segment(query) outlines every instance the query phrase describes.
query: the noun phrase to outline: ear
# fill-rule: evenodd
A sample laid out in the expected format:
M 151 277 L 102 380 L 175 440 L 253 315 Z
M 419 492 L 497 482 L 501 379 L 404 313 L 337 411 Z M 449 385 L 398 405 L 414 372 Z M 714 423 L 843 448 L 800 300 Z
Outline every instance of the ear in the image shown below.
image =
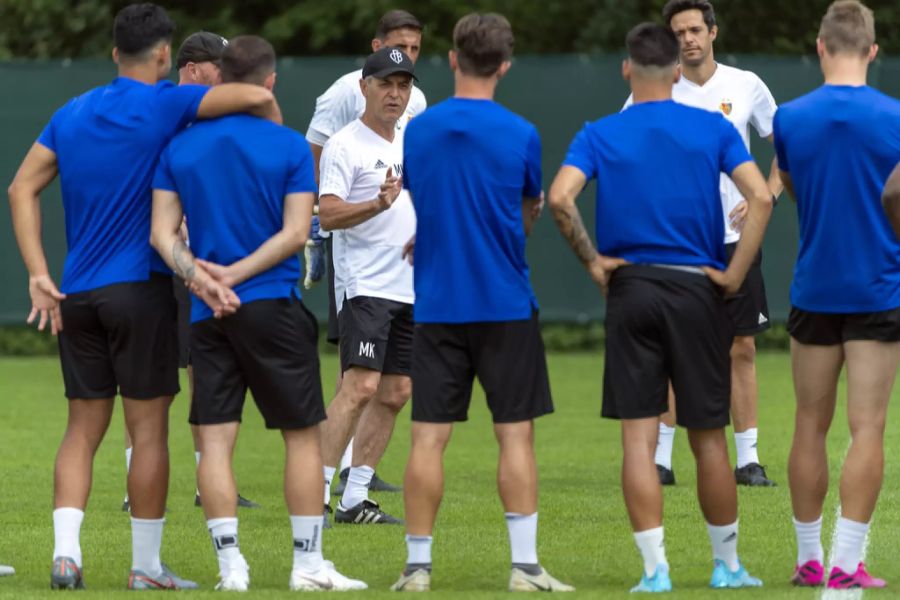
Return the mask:
M 273 91 L 277 77 L 277 72 L 272 72 L 266 79 L 264 82 L 264 87 L 270 91 Z
M 117 64 L 119 63 L 119 54 L 118 50 L 115 46 L 112 50 L 112 57 L 113 61 Z
M 496 73 L 496 77 L 498 80 L 505 76 L 510 69 L 512 65 L 512 61 L 504 61 L 499 68 Z
M 877 56 L 879 49 L 879 48 L 878 44 L 873 44 L 869 51 L 868 56 L 868 62 L 870 63 L 874 61 Z
M 631 77 L 631 67 L 630 62 L 627 58 L 623 60 L 622 65 L 621 72 L 622 70 L 622 76 L 625 81 L 630 81 Z
M 361 78 L 359 81 L 360 90 L 363 96 L 366 97 L 367 93 L 367 84 L 366 80 Z
M 816 47 L 817 53 L 820 59 L 824 57 L 826 53 L 826 49 L 824 41 L 820 38 L 816 38 Z
M 682 76 L 683 71 L 682 66 L 681 64 L 676 64 L 674 69 L 673 71 L 674 75 L 673 80 L 673 84 L 678 83 Z
M 379 50 L 383 47 L 383 44 L 381 40 L 377 38 L 373 38 L 371 42 L 371 46 L 372 50 L 373 53 L 378 51 Z
M 448 60 L 451 71 L 456 72 L 458 69 L 458 59 L 457 54 L 455 50 L 449 50 L 448 53 Z
M 710 42 L 714 42 L 717 37 L 718 30 L 718 26 L 717 25 L 713 25 L 710 29 Z

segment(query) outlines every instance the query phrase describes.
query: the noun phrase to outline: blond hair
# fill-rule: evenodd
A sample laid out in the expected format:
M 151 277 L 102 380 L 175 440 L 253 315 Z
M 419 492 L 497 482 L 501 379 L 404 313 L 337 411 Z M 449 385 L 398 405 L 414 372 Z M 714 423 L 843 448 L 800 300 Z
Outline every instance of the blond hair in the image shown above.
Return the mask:
M 874 15 L 872 11 L 858 0 L 837 0 L 831 4 L 822 20 L 818 36 L 823 42 L 829 54 L 854 54 L 866 56 L 875 42 L 875 34 Z

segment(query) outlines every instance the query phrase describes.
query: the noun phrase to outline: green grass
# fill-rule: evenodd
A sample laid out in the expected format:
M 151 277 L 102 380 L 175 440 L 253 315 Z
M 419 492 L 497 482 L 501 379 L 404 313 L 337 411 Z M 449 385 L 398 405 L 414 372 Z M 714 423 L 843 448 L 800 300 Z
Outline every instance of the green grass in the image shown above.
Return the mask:
M 620 438 L 617 424 L 599 419 L 602 361 L 600 355 L 550 355 L 549 361 L 557 413 L 537 421 L 537 448 L 541 479 L 539 554 L 542 562 L 556 577 L 576 585 L 583 596 L 626 597 L 642 567 L 631 537 L 619 486 Z M 14 564 L 19 574 L 0 580 L 0 598 L 49 597 L 48 574 L 52 553 L 52 462 L 65 425 L 66 407 L 55 358 L 0 360 L 0 562 Z M 481 392 L 474 399 L 469 422 L 457 426 L 446 459 L 447 488 L 435 533 L 433 595 L 464 594 L 466 598 L 504 596 L 509 564 L 507 534 L 495 486 L 496 449 Z M 788 355 L 768 352 L 759 357 L 761 456 L 778 488 L 740 490 L 741 556 L 748 568 L 767 583 L 763 591 L 734 591 L 739 598 L 816 598 L 817 592 L 792 589 L 787 583 L 795 554 L 785 467 L 792 430 L 793 398 Z M 253 404 L 248 404 L 235 462 L 241 493 L 265 505 L 262 510 L 240 512 L 241 546 L 251 566 L 252 592 L 264 597 L 286 597 L 291 558 L 290 529 L 281 493 L 282 445 L 278 434 L 265 431 Z M 120 511 L 125 478 L 121 414 L 117 414 L 96 459 L 93 491 L 81 536 L 88 590 L 84 597 L 120 597 L 130 568 L 130 532 L 127 515 Z M 194 508 L 193 456 L 183 395 L 173 404 L 172 470 L 163 558 L 182 576 L 197 580 L 204 590 L 190 596 L 208 595 L 216 581 L 217 565 L 200 509 Z M 731 594 L 706 589 L 711 563 L 709 542 L 694 496 L 693 469 L 684 433 L 678 432 L 674 463 L 679 485 L 666 490 L 666 541 L 678 598 L 704 598 Z M 402 527 L 355 528 L 346 526 L 327 531 L 324 540 L 325 554 L 346 574 L 366 580 L 371 588 L 363 597 L 384 595 L 406 560 Z M 871 536 L 868 563 L 873 572 L 900 586 L 900 564 L 889 559 L 900 520 L 897 461 L 889 461 L 881 501 Z M 401 481 L 408 448 L 409 412 L 404 410 L 379 474 L 391 482 Z M 849 437 L 841 401 L 830 443 L 833 482 Z M 900 429 L 889 420 L 886 455 L 895 457 L 900 449 Z M 831 493 L 825 511 L 825 546 L 829 547 L 837 496 Z M 327 394 L 332 389 L 337 357 L 324 355 L 323 378 Z M 391 514 L 402 514 L 401 495 L 381 494 L 377 498 Z M 892 592 L 867 592 L 866 596 L 890 598 Z

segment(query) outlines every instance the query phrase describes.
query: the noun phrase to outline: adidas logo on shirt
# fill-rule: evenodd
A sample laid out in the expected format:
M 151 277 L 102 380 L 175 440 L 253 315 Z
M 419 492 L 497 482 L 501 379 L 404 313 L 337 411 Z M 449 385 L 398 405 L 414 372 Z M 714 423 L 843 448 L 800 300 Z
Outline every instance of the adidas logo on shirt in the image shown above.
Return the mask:
M 381 169 L 386 168 L 389 166 L 383 162 L 383 161 L 379 159 L 376 163 L 374 167 L 376 169 Z

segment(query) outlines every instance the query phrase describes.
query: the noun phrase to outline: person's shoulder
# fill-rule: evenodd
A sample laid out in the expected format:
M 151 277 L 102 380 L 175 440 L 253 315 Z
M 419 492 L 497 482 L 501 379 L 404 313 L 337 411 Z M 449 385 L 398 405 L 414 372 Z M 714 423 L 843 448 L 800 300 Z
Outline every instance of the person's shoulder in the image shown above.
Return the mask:
M 424 111 L 427 105 L 427 100 L 423 91 L 418 86 L 413 86 L 411 93 L 409 104 L 409 108 L 412 108 L 417 114 Z
M 900 99 L 894 97 L 882 91 L 872 87 L 867 86 L 866 88 L 867 92 L 871 95 L 879 107 L 896 115 L 900 115 Z
M 721 63 L 717 63 L 717 68 L 720 69 L 720 76 L 731 81 L 738 81 L 753 84 L 762 83 L 761 79 L 757 74 L 752 71 Z
M 811 111 L 815 111 L 818 105 L 829 100 L 824 85 L 809 92 L 789 101 L 784 103 L 779 106 L 776 116 L 782 119 L 798 114 L 810 114 Z
M 333 148 L 338 146 L 342 147 L 352 143 L 359 135 L 362 124 L 361 120 L 357 118 L 353 120 L 340 129 L 333 135 L 331 136 L 326 144 Z

